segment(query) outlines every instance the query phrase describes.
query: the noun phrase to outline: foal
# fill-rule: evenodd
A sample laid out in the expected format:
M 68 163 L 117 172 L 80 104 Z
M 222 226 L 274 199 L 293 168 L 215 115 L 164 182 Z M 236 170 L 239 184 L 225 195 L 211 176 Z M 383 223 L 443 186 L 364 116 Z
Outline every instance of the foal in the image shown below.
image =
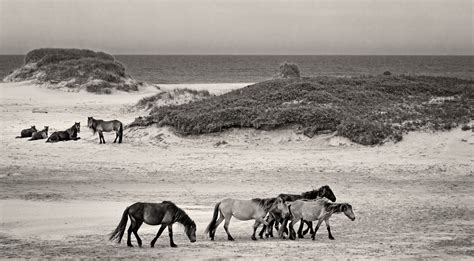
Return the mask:
M 325 222 L 327 228 L 328 234 L 329 239 L 334 240 L 334 238 L 331 233 L 329 222 L 329 218 L 334 214 L 340 213 L 344 213 L 347 217 L 353 221 L 355 220 L 355 216 L 352 209 L 351 205 L 347 203 L 333 203 L 328 200 L 324 198 L 320 198 L 312 201 L 299 200 L 292 202 L 287 203 L 289 210 L 291 214 L 290 231 L 290 239 L 294 240 L 296 237 L 296 233 L 293 227 L 294 223 L 295 223 L 301 220 L 312 221 L 319 220 L 312 235 L 312 238 L 314 241 L 316 233 L 320 226 L 323 221 Z

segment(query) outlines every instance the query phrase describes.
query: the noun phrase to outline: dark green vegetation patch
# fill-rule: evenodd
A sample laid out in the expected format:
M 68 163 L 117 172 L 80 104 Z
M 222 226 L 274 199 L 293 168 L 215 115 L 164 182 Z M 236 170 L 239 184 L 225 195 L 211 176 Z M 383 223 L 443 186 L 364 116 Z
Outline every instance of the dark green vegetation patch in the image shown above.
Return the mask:
M 448 130 L 472 119 L 473 95 L 473 81 L 454 78 L 418 76 L 403 76 L 365 76 L 349 78 L 323 77 L 292 79 L 279 79 L 262 82 L 218 96 L 204 100 L 181 105 L 160 107 L 153 108 L 148 116 L 135 119 L 131 126 L 146 126 L 154 124 L 173 127 L 177 133 L 185 135 L 219 132 L 229 128 L 250 128 L 270 130 L 290 126 L 300 126 L 309 138 L 320 132 L 332 131 L 357 143 L 365 145 L 381 144 L 388 140 L 400 141 L 404 132 L 427 128 L 435 130 Z

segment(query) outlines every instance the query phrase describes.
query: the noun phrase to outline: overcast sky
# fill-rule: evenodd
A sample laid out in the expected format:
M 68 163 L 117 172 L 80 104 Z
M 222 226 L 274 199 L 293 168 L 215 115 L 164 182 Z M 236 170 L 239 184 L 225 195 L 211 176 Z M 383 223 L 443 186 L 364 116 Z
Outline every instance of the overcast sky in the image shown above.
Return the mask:
M 0 0 L 0 54 L 23 54 L 32 49 L 42 47 L 73 47 L 100 50 L 116 54 L 405 54 L 473 54 L 473 0 L 326 0 L 302 1 L 292 0 L 284 1 L 240 0 L 174 0 L 170 1 L 128 0 Z

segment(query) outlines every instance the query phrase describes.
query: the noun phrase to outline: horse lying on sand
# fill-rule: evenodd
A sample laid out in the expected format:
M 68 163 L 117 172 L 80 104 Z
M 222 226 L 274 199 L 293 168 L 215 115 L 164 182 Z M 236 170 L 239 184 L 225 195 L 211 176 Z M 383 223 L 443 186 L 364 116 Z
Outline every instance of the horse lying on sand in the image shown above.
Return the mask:
M 330 227 L 329 222 L 329 218 L 334 214 L 340 213 L 344 213 L 347 217 L 353 221 L 355 220 L 355 216 L 352 209 L 351 205 L 347 203 L 333 203 L 328 200 L 324 198 L 313 200 L 297 200 L 293 202 L 287 202 L 288 207 L 291 214 L 290 217 L 291 220 L 289 225 L 290 233 L 290 239 L 294 240 L 296 238 L 296 234 L 293 227 L 294 223 L 299 222 L 300 220 L 311 221 L 319 220 L 312 234 L 312 238 L 314 241 L 317 232 L 322 222 L 324 221 L 326 225 L 329 239 L 334 240 Z
M 77 133 L 81 132 L 80 131 L 80 122 L 75 122 L 73 126 L 64 131 L 57 131 L 51 134 L 51 135 L 47 140 L 46 142 L 57 142 L 62 141 L 77 140 L 81 137 L 77 137 Z
M 20 136 L 15 137 L 17 138 L 21 138 L 32 137 L 33 133 L 37 132 L 37 130 L 34 125 L 32 126 L 28 129 L 23 129 L 21 132 Z
M 327 184 L 317 189 L 305 192 L 299 195 L 297 194 L 281 194 L 277 196 L 281 198 L 286 202 L 291 202 L 300 199 L 311 199 L 322 198 L 324 197 L 332 201 L 336 201 L 336 197 L 331 189 Z M 265 237 L 273 237 L 273 225 L 275 225 L 275 229 L 279 231 L 279 235 L 282 239 L 283 234 L 286 230 L 286 223 L 280 212 L 275 207 L 269 211 L 269 214 L 267 219 L 268 225 L 268 230 Z M 305 221 L 300 223 L 300 226 L 298 230 L 298 237 L 303 238 L 305 234 L 309 231 L 313 233 L 312 225 L 312 221 Z M 259 234 L 260 238 L 263 238 L 263 235 L 267 227 L 265 224 Z M 303 233 L 303 226 L 305 222 L 309 227 Z M 279 224 L 284 224 L 280 230 L 279 228 Z
M 257 229 L 260 224 L 268 224 L 264 219 L 270 209 L 274 208 L 279 210 L 285 218 L 289 213 L 287 206 L 282 198 L 269 198 L 263 199 L 257 198 L 250 200 L 241 200 L 228 198 L 220 202 L 215 205 L 213 217 L 210 223 L 204 233 L 209 233 L 209 237 L 214 240 L 215 233 L 217 228 L 225 218 L 224 228 L 227 234 L 229 240 L 233 241 L 234 239 L 228 230 L 230 221 L 233 216 L 238 219 L 243 221 L 255 219 L 255 223 L 253 227 L 253 233 L 251 237 L 252 240 L 256 240 L 255 234 Z M 219 213 L 222 215 L 218 218 Z
M 132 247 L 131 240 L 131 233 L 133 232 L 140 248 L 142 245 L 142 239 L 137 235 L 138 230 L 143 223 L 150 225 L 161 225 L 161 226 L 157 234 L 151 242 L 150 246 L 153 247 L 165 228 L 168 227 L 170 242 L 170 247 L 177 247 L 173 240 L 173 236 L 172 225 L 177 222 L 181 223 L 185 228 L 185 232 L 191 242 L 196 242 L 196 224 L 185 212 L 185 211 L 178 207 L 171 201 L 164 201 L 161 203 L 144 203 L 138 202 L 126 208 L 123 214 L 120 222 L 116 229 L 110 234 L 110 241 L 116 240 L 120 243 L 124 233 L 128 219 L 130 216 L 131 223 L 128 230 L 127 246 Z
M 31 139 L 29 139 L 29 141 L 41 139 L 46 139 L 48 136 L 48 131 L 49 127 L 48 126 L 44 126 L 44 129 L 38 132 L 34 132 Z
M 93 117 L 88 117 L 88 127 L 93 130 L 94 135 L 98 131 L 100 144 L 104 143 L 105 145 L 105 140 L 103 134 L 103 132 L 108 132 L 115 131 L 116 133 L 116 137 L 114 141 L 115 144 L 116 142 L 118 137 L 118 143 L 122 143 L 123 131 L 123 125 L 120 121 L 116 120 L 106 121 L 98 119 L 94 119 Z

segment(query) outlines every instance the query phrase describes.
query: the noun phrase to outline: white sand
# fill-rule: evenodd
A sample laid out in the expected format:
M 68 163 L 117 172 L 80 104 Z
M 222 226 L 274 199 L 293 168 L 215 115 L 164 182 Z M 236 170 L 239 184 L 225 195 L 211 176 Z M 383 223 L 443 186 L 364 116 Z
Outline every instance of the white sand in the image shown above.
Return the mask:
M 353 144 L 344 139 L 327 135 L 309 139 L 290 130 L 270 132 L 251 130 L 231 130 L 221 134 L 182 138 L 165 128 L 139 128 L 125 130 L 124 144 L 112 144 L 113 134 L 106 134 L 107 145 L 98 145 L 98 139 L 86 127 L 87 116 L 108 119 L 121 119 L 126 125 L 143 112 L 129 112 L 126 108 L 140 99 L 157 91 L 151 88 L 135 94 L 96 95 L 87 93 L 67 93 L 39 88 L 25 83 L 1 83 L 0 88 L 0 140 L 1 144 L 0 167 L 0 247 L 3 257 L 36 258 L 96 258 L 154 258 L 177 259 L 236 258 L 272 259 L 284 257 L 310 259 L 315 258 L 396 258 L 468 258 L 473 254 L 474 214 L 473 132 L 457 129 L 449 132 L 429 133 L 416 132 L 405 136 L 401 143 L 367 147 Z M 237 241 L 227 242 L 222 227 L 218 229 L 215 242 L 210 241 L 202 234 L 211 217 L 214 204 L 227 197 L 245 198 L 274 196 L 281 192 L 299 193 L 329 183 L 339 201 L 351 202 L 357 217 L 354 223 L 340 214 L 331 220 L 335 241 L 328 241 L 325 228 L 321 228 L 315 241 L 300 239 L 296 241 L 269 239 L 252 242 L 250 236 L 252 223 L 232 220 L 230 230 Z M 148 246 L 158 227 L 143 226 L 139 231 L 146 247 L 131 249 L 108 242 L 105 236 L 118 224 L 123 208 L 136 201 L 155 201 L 172 200 L 188 212 L 198 225 L 198 242 L 192 244 L 186 239 L 180 226 L 175 227 L 178 249 L 169 248 L 167 232 L 159 240 L 154 250 Z M 81 122 L 81 140 L 54 144 L 15 138 L 23 127 L 48 125 L 52 131 L 70 127 L 76 120 Z M 216 142 L 226 140 L 227 145 L 215 147 Z M 33 113 L 34 108 L 49 113 Z

